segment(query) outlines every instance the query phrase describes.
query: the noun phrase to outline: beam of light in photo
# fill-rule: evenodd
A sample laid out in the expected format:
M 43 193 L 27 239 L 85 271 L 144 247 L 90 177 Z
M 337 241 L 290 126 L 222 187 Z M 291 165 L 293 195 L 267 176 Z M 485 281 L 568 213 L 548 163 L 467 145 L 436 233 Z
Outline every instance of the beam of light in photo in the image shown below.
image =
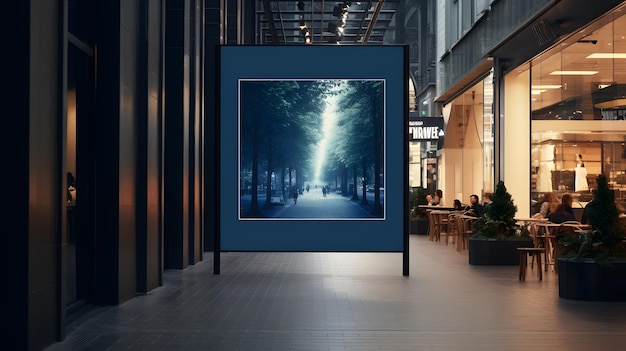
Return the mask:
M 321 174 L 325 163 L 328 150 L 327 150 L 330 139 L 332 136 L 332 132 L 336 126 L 337 115 L 336 117 L 338 94 L 333 94 L 326 98 L 326 107 L 322 116 L 323 121 L 322 124 L 322 138 L 318 145 L 315 167 L 314 180 L 314 184 L 322 184 Z M 341 84 L 330 89 L 332 92 L 339 91 Z

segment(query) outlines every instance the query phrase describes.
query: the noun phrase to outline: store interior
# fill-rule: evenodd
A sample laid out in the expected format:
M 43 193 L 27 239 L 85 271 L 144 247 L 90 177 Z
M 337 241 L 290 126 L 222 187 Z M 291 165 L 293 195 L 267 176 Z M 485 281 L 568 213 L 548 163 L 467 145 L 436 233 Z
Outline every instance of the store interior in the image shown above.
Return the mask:
M 537 201 L 545 192 L 552 191 L 559 196 L 566 192 L 573 194 L 575 200 L 574 207 L 583 207 L 592 199 L 597 177 L 601 174 L 607 175 L 610 186 L 614 189 L 618 207 L 626 208 L 626 150 L 624 144 L 626 140 L 626 23 L 625 8 L 621 7 L 530 62 L 531 81 L 531 201 Z M 578 185 L 577 177 L 584 177 L 587 187 Z M 580 173 L 581 163 L 585 165 L 584 176 Z

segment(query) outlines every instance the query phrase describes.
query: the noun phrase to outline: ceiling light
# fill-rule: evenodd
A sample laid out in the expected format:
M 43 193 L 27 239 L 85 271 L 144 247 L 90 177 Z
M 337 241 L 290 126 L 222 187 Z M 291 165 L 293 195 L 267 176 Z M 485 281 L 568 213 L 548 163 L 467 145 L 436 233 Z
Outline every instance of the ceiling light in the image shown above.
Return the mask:
M 531 90 L 531 94 L 534 95 L 538 95 L 542 93 L 548 91 L 546 90 Z
M 590 55 L 585 58 L 592 59 L 626 59 L 626 53 L 594 53 Z
M 304 10 L 305 6 L 305 3 L 303 1 L 299 1 L 297 5 L 297 6 L 300 11 Z
M 302 31 L 302 29 L 306 28 L 306 24 L 304 20 L 301 20 L 299 24 L 299 27 Z
M 600 72 L 596 71 L 554 71 L 549 74 L 551 75 L 594 75 Z
M 595 108 L 604 109 L 609 109 L 622 108 L 626 106 L 626 99 L 621 98 L 623 99 L 616 99 L 608 101 L 597 103 L 593 105 Z

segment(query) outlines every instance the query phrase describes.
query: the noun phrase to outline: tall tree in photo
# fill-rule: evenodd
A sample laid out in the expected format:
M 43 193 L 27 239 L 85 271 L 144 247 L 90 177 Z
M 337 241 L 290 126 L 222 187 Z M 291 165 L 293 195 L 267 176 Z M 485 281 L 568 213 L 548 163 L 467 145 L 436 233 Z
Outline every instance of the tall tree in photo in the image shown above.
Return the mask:
M 340 108 L 337 124 L 337 136 L 334 140 L 333 150 L 339 159 L 347 165 L 352 167 L 356 177 L 356 168 L 361 168 L 363 193 L 362 198 L 362 204 L 367 204 L 366 192 L 369 170 L 373 170 L 372 175 L 374 182 L 374 202 L 371 215 L 378 216 L 382 215 L 382 208 L 380 200 L 380 195 L 382 167 L 383 117 L 382 113 L 383 105 L 383 81 L 347 81 L 338 100 Z
M 252 181 L 251 204 L 244 216 L 249 217 L 262 217 L 262 213 L 258 206 L 258 192 L 260 173 L 259 167 L 262 154 L 265 161 L 266 180 L 265 189 L 265 204 L 271 204 L 272 177 L 273 159 L 274 129 L 280 118 L 285 115 L 290 103 L 285 99 L 290 87 L 282 82 L 264 81 L 243 81 L 241 85 L 240 97 L 241 109 L 241 139 L 249 138 L 249 150 L 251 154 L 252 170 Z
M 261 167 L 264 166 L 265 174 L 265 194 L 264 209 L 272 208 L 271 199 L 274 187 L 272 175 L 276 170 L 275 178 L 281 178 L 278 185 L 283 189 L 284 175 L 283 169 L 287 168 L 291 171 L 297 168 L 302 175 L 308 163 L 313 149 L 319 139 L 319 128 L 325 88 L 323 84 L 313 81 L 298 82 L 294 81 L 243 81 L 241 85 L 240 97 L 241 115 L 242 162 L 251 163 L 251 204 L 244 217 L 263 217 L 262 212 L 258 205 L 259 198 L 258 191 L 261 174 Z

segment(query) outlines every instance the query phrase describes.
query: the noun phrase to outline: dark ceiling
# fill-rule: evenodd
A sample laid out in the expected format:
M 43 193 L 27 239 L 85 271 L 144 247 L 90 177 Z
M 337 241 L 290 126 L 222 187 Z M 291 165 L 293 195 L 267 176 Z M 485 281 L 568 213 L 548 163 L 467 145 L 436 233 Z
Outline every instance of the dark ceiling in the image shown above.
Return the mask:
M 338 1 L 314 0 L 304 1 L 282 0 L 257 0 L 257 32 L 259 44 L 303 44 L 307 42 L 306 38 L 310 38 L 310 44 L 326 44 L 330 43 L 351 44 L 382 44 L 384 35 L 391 23 L 400 0 L 372 1 Z

